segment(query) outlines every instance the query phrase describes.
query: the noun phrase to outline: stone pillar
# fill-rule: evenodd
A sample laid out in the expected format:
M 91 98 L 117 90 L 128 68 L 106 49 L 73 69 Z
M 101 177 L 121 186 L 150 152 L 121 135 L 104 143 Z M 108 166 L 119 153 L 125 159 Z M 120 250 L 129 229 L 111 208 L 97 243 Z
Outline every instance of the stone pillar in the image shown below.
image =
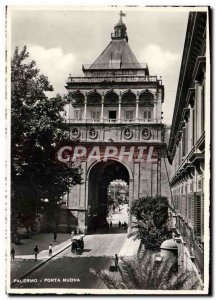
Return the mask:
M 157 109 L 156 111 L 157 107 L 157 103 L 158 102 L 154 101 L 154 105 L 153 114 L 154 122 L 157 122 Z
M 196 141 L 200 138 L 201 134 L 201 112 L 202 106 L 201 108 L 202 91 L 202 87 L 198 81 L 195 81 L 195 100 L 196 118 Z
M 84 108 L 84 119 L 86 123 L 87 120 L 87 97 L 85 94 Z
M 139 108 L 139 98 L 137 95 L 136 102 L 136 114 L 135 119 L 136 117 L 136 122 L 138 122 L 138 118 Z
M 132 232 L 131 231 L 132 220 L 132 216 L 131 213 L 130 213 L 133 201 L 133 179 L 129 179 L 129 211 L 128 226 L 128 233 Z
M 121 120 L 121 97 L 119 96 L 118 110 L 118 121 L 120 124 Z
M 160 123 L 162 122 L 161 116 L 162 106 L 162 92 L 160 91 L 159 90 L 156 104 L 156 118 L 158 115 L 158 119 L 157 122 Z
M 199 93 L 199 82 L 197 81 L 195 81 L 195 95 L 194 112 L 194 124 L 195 128 L 194 133 L 195 137 L 194 135 L 194 143 L 195 145 L 198 138 L 198 112 L 199 114 L 198 109 Z
M 102 94 L 101 108 L 101 121 L 103 124 L 104 116 L 104 97 Z
M 169 259 L 174 261 L 175 267 L 175 268 L 174 272 L 178 272 L 178 246 L 175 240 L 173 239 L 168 239 L 163 242 L 160 247 L 161 251 L 159 255 L 157 254 L 156 253 L 155 260 L 159 262 L 159 263 L 163 261 L 169 260 Z

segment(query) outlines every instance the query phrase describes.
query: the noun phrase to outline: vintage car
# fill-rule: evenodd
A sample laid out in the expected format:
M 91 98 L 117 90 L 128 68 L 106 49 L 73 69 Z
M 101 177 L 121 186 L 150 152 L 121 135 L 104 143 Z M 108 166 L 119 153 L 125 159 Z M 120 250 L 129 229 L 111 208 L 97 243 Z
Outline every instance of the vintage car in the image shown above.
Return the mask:
M 83 252 L 84 248 L 84 239 L 83 241 L 84 235 L 74 235 L 72 239 L 71 250 L 74 253 L 81 254 Z

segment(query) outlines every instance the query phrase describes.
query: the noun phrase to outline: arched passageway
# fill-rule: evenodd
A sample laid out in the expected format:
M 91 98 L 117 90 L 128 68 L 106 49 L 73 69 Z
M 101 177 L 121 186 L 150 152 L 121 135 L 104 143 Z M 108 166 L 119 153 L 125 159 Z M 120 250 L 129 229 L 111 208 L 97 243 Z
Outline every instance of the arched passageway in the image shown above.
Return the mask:
M 89 178 L 88 201 L 88 229 L 102 228 L 107 226 L 107 222 L 106 218 L 108 213 L 108 197 L 107 193 L 108 187 L 111 182 L 115 180 L 120 179 L 124 181 L 129 185 L 129 174 L 127 168 L 121 163 L 117 161 L 111 159 L 105 162 L 101 161 L 94 165 L 90 171 Z

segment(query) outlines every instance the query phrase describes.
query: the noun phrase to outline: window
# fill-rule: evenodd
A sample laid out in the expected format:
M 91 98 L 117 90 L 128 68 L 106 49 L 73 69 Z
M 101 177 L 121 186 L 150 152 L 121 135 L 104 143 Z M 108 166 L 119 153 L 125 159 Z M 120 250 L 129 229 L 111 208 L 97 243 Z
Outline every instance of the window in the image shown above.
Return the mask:
M 82 119 L 82 110 L 78 109 L 77 109 L 75 110 L 74 111 L 74 118 L 77 119 Z
M 201 204 L 202 198 L 201 200 L 201 195 L 196 195 L 195 210 L 195 221 L 196 219 L 195 226 L 195 233 L 197 238 L 201 238 L 202 230 L 202 213 Z
M 145 120 L 149 120 L 152 119 L 152 110 L 151 109 L 148 109 L 144 110 L 144 118 Z
M 132 120 L 133 118 L 133 111 L 125 111 L 125 119 L 128 120 Z
M 99 120 L 100 118 L 100 112 L 98 111 L 91 111 L 91 119 L 95 120 Z
M 109 111 L 109 119 L 116 119 L 116 114 L 117 116 L 116 112 L 117 111 Z

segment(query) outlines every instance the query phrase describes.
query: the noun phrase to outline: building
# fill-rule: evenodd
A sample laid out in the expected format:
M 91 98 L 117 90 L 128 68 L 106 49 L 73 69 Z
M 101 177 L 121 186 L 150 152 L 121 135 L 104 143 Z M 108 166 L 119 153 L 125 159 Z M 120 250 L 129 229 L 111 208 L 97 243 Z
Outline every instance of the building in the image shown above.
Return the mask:
M 198 267 L 202 275 L 204 271 L 204 214 L 205 196 L 204 185 L 205 171 L 208 166 L 205 162 L 205 107 L 206 101 L 211 101 L 206 96 L 206 56 L 207 16 L 207 12 L 191 12 L 189 16 L 185 41 L 179 79 L 172 123 L 170 137 L 168 147 L 168 156 L 169 160 L 172 165 L 171 184 L 174 206 L 176 212 L 176 226 L 188 250 L 188 254 Z
M 89 229 L 95 226 L 103 226 L 106 218 L 107 198 L 107 189 L 111 181 L 118 179 L 124 181 L 128 184 L 130 206 L 134 200 L 144 196 L 153 196 L 162 194 L 161 186 L 169 192 L 168 182 L 162 174 L 162 163 L 160 157 L 161 149 L 164 149 L 164 126 L 162 122 L 162 105 L 164 101 L 164 88 L 161 78 L 149 75 L 149 70 L 147 64 L 142 64 L 138 62 L 128 43 L 127 29 L 122 19 L 123 14 L 120 12 L 120 19 L 114 28 L 114 32 L 111 36 L 111 41 L 98 58 L 91 64 L 81 66 L 84 74 L 81 78 L 69 76 L 66 86 L 70 100 L 66 110 L 66 120 L 72 144 L 79 147 L 73 160 L 83 168 L 83 184 L 74 187 L 65 199 L 67 210 L 75 216 L 81 229 Z M 86 155 L 77 155 L 78 150 Z M 89 153 L 93 154 L 93 158 L 89 160 Z M 165 185 L 160 183 L 165 180 Z

